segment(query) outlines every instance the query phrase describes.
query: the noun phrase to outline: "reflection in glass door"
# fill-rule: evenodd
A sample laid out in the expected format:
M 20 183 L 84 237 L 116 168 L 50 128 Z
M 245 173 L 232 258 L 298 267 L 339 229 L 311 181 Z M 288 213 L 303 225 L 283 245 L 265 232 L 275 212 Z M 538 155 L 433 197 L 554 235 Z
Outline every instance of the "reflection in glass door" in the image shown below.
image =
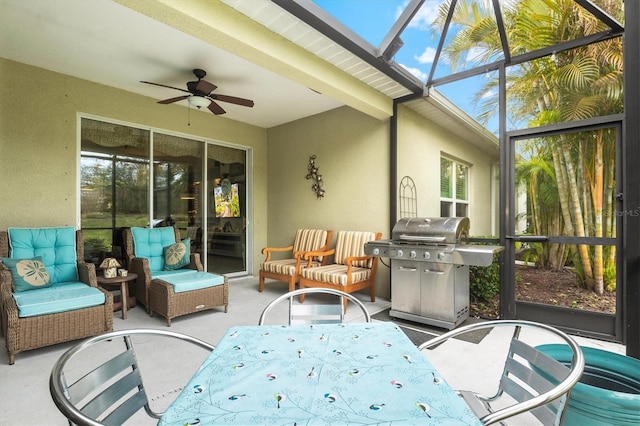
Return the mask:
M 207 152 L 207 207 L 206 258 L 208 271 L 227 274 L 239 273 L 247 270 L 246 244 L 247 234 L 247 221 L 246 150 L 217 145 L 207 145 Z
M 542 134 L 513 137 L 511 193 L 507 228 L 510 232 L 507 238 L 512 265 L 510 282 L 515 283 L 515 288 L 510 290 L 515 301 L 515 311 L 518 318 L 547 322 L 603 337 L 620 336 L 617 307 L 622 293 L 617 254 L 619 222 L 617 188 L 621 183 L 618 177 L 617 157 L 620 135 L 617 125 L 608 124 L 575 130 L 559 130 Z

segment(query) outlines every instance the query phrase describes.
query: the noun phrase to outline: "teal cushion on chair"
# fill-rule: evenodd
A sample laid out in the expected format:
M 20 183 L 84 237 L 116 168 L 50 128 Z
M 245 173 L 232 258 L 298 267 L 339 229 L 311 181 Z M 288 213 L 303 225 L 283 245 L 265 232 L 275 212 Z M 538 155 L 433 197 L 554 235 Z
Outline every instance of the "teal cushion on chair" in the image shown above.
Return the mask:
M 180 242 L 178 242 L 164 248 L 164 263 L 165 261 L 164 270 L 174 270 L 182 268 L 190 263 L 190 238 L 186 238 Z
M 50 276 L 50 284 L 78 281 L 76 242 L 76 231 L 74 227 L 54 227 L 50 228 L 8 228 L 10 248 L 10 258 L 17 259 L 32 259 L 37 256 L 41 257 L 44 265 Z
M 19 318 L 51 314 L 60 312 L 64 312 L 88 307 L 101 305 L 105 303 L 105 294 L 98 289 L 81 282 L 71 282 L 64 285 L 53 286 L 35 291 L 25 291 L 12 294 L 15 300 L 18 308 L 18 314 Z
M 26 291 L 36 289 L 45 288 L 51 286 L 50 276 L 45 267 L 40 256 L 29 259 L 22 259 L 2 258 L 2 262 L 8 267 L 11 273 L 14 290 L 16 292 Z
M 145 258 L 149 260 L 149 266 L 151 271 L 160 271 L 164 270 L 165 263 L 164 256 L 164 248 L 176 243 L 175 231 L 173 227 L 150 228 L 132 227 L 131 229 L 134 246 L 134 257 Z

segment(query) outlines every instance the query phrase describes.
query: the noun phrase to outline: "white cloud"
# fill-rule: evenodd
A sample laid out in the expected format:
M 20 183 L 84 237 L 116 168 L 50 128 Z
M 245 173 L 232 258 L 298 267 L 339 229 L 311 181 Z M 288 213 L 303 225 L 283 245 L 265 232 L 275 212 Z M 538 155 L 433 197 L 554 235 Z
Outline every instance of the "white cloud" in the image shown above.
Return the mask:
M 417 68 L 405 66 L 404 64 L 400 64 L 400 67 L 401 66 L 421 81 L 425 82 L 426 81 L 428 76 L 427 73 L 426 73 L 421 70 Z
M 497 91 L 495 90 L 488 90 L 487 92 L 482 95 L 482 99 L 486 99 L 495 97 L 496 95 L 497 97 Z
M 435 57 L 436 51 L 437 50 L 431 47 L 426 47 L 422 54 L 418 55 L 414 55 L 414 60 L 415 58 L 418 62 L 422 64 L 426 64 L 433 63 Z
M 486 53 L 486 49 L 482 48 L 472 48 L 468 50 L 466 57 L 466 62 L 472 64 L 481 62 L 481 56 L 485 54 Z
M 415 28 L 425 31 L 429 30 L 431 25 L 436 18 L 438 9 L 440 5 L 443 1 L 434 2 L 432 1 L 426 1 L 420 8 L 409 23 L 408 27 Z M 409 3 L 410 2 L 406 1 L 396 9 L 396 20 Z

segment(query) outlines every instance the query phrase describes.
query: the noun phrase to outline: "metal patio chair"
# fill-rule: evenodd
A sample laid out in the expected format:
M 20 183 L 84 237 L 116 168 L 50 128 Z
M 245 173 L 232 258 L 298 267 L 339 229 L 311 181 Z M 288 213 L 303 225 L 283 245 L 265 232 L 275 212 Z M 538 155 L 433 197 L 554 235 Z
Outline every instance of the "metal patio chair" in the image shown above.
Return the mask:
M 434 349 L 449 339 L 471 332 L 499 327 L 510 327 L 514 328 L 497 391 L 493 396 L 484 396 L 471 390 L 460 390 L 456 391 L 486 426 L 528 411 L 545 426 L 561 424 L 571 389 L 579 381 L 585 366 L 585 358 L 579 345 L 569 336 L 556 328 L 535 322 L 515 320 L 498 320 L 473 324 L 455 329 L 420 345 L 418 349 Z M 559 339 L 570 348 L 572 355 L 571 363 L 566 365 L 555 360 L 522 340 L 521 335 L 522 328 L 529 328 L 544 332 L 555 339 Z M 472 362 L 468 366 L 474 369 L 479 367 Z M 494 403 L 500 400 L 505 400 L 499 406 Z M 468 374 L 473 377 L 473 369 Z M 512 398 L 503 398 L 506 394 Z M 474 351 L 475 357 L 479 351 Z
M 50 393 L 55 404 L 68 420 L 70 425 L 121 425 L 143 407 L 148 415 L 157 420 L 163 414 L 154 411 L 150 406 L 148 397 L 142 379 L 141 371 L 145 368 L 139 364 L 132 341 L 132 336 L 156 336 L 188 342 L 208 351 L 214 350 L 214 346 L 197 338 L 183 334 L 164 330 L 150 329 L 131 329 L 106 333 L 86 340 L 74 346 L 65 352 L 54 365 L 50 377 Z M 82 362 L 78 361 L 70 365 L 71 359 L 92 348 L 96 349 L 96 345 L 101 345 L 98 352 L 91 352 L 88 357 L 82 357 Z
M 365 305 L 353 295 L 337 290 L 321 288 L 304 288 L 285 293 L 272 301 L 265 307 L 259 319 L 259 325 L 264 325 L 269 312 L 278 304 L 284 300 L 288 300 L 289 307 L 288 324 L 318 324 L 341 323 L 344 321 L 345 310 L 343 308 L 345 302 L 351 301 L 361 309 L 365 317 L 365 322 L 371 322 L 371 317 Z M 339 303 L 324 304 L 312 303 L 302 303 L 294 304 L 294 298 L 303 294 L 318 294 L 331 295 L 337 297 Z

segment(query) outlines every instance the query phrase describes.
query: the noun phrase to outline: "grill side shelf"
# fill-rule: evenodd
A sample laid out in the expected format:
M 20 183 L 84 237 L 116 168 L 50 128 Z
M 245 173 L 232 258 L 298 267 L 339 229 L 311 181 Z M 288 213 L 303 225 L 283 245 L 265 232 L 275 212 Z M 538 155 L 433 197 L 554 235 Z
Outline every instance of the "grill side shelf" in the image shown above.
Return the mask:
M 493 261 L 493 255 L 505 249 L 503 246 L 467 245 L 456 246 L 453 252 L 453 264 L 463 264 L 477 266 L 489 266 Z

